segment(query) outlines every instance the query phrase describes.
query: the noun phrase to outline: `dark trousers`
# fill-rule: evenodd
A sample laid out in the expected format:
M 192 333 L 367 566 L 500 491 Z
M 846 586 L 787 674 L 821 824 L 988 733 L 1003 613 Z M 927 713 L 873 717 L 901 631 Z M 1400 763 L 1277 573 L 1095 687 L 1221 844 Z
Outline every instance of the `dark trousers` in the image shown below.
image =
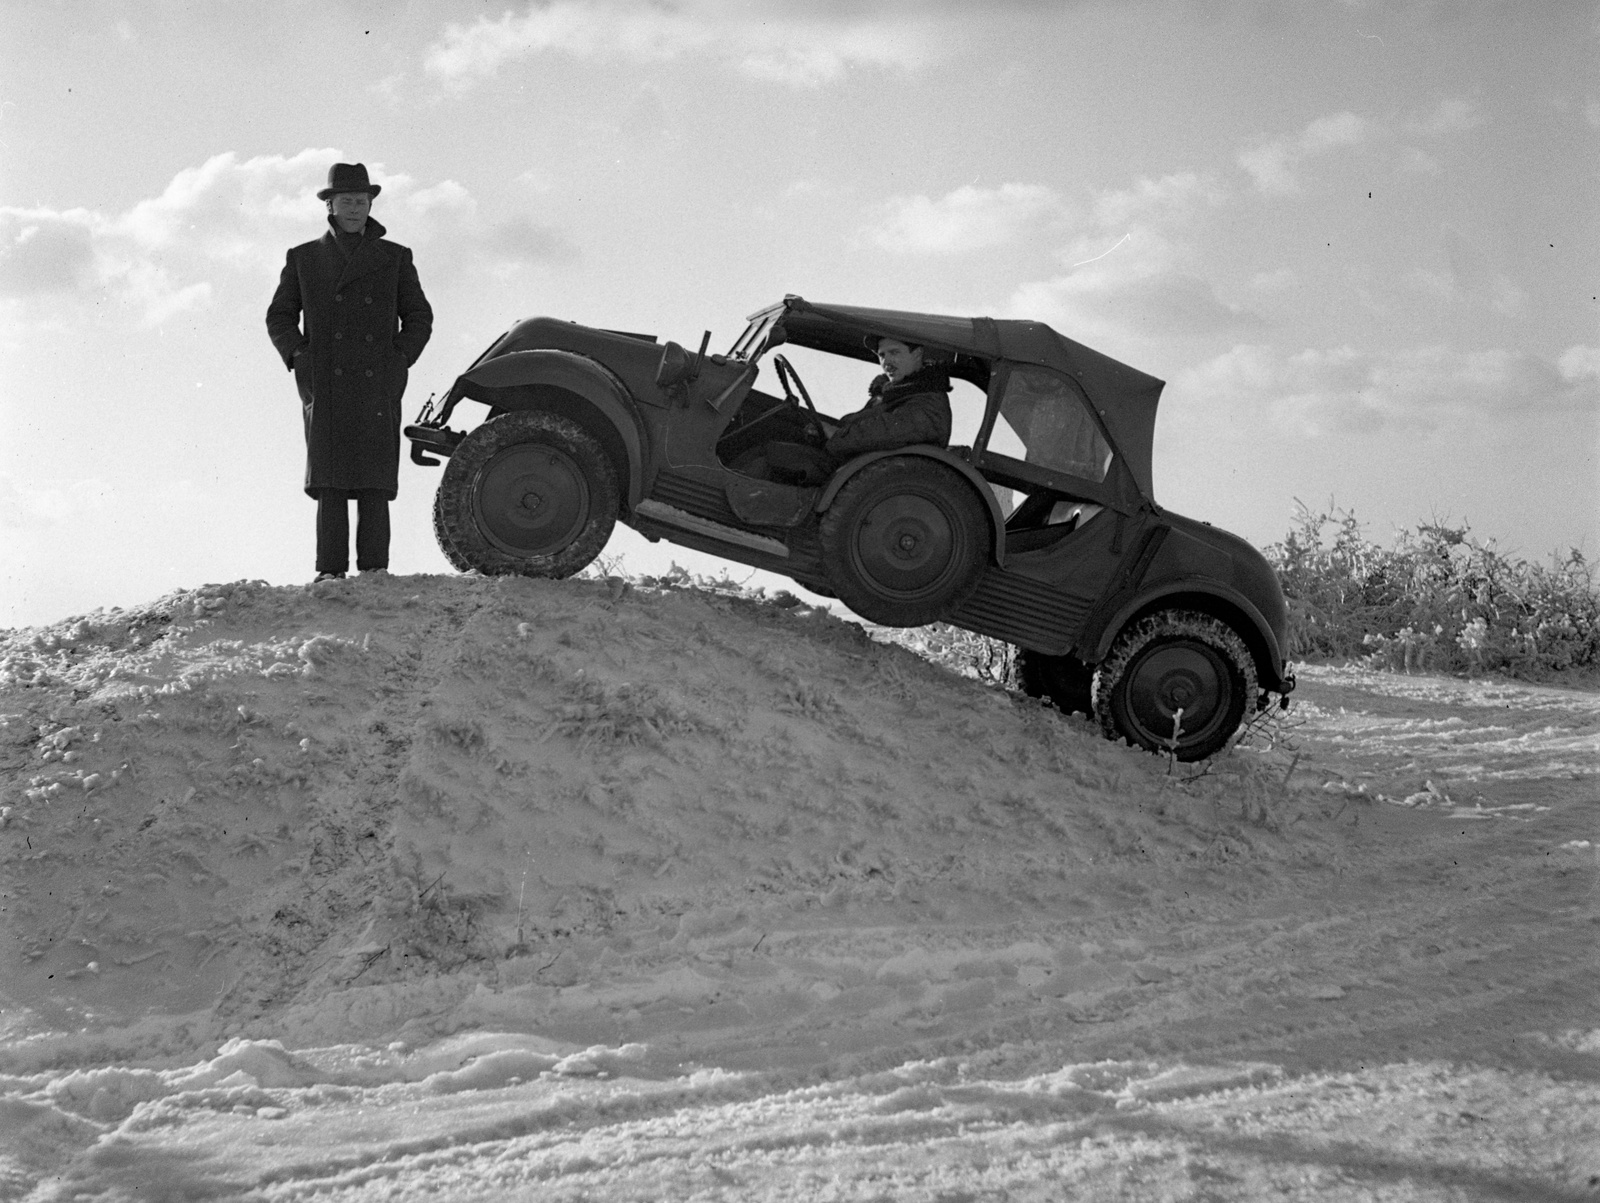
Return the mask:
M 316 572 L 347 573 L 349 566 L 349 518 L 348 503 L 353 499 L 357 504 L 356 554 L 358 570 L 388 569 L 390 530 L 388 501 L 381 490 L 322 489 L 318 491 Z
M 782 483 L 803 486 L 817 486 L 826 482 L 844 461 L 833 456 L 825 448 L 809 444 L 777 441 L 770 443 L 764 448 L 769 478 Z

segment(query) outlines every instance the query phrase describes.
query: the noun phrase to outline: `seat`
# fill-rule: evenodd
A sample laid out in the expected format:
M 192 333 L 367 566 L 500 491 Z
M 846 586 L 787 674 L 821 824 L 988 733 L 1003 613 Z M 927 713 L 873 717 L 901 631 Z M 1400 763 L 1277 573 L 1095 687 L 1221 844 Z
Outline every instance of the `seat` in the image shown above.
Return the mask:
M 1030 552 L 1051 546 L 1075 530 L 1103 507 L 1069 498 L 1054 492 L 1046 490 L 1028 496 L 1007 519 L 1005 545 L 1008 555 Z

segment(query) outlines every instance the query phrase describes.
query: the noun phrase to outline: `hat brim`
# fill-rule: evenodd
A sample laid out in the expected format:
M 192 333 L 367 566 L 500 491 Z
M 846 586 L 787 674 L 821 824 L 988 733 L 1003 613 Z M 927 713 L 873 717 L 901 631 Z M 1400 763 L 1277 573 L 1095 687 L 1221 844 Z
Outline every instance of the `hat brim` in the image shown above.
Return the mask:
M 870 351 L 876 352 L 881 341 L 885 339 L 897 342 L 908 347 L 917 347 L 923 345 L 910 342 L 899 336 L 893 335 L 867 335 L 862 340 L 863 346 Z
M 317 199 L 325 201 L 339 193 L 346 193 L 363 192 L 374 198 L 381 192 L 381 185 L 369 184 L 370 185 L 354 188 L 324 188 L 317 193 Z

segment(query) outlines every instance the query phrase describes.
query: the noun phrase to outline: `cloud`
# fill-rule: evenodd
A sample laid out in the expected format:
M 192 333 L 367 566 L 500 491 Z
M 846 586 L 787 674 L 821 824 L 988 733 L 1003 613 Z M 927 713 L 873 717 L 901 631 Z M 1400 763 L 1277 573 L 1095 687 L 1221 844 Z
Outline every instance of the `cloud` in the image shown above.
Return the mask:
M 57 211 L 0 207 L 0 296 L 36 301 L 53 295 L 69 299 L 111 297 L 138 310 L 142 326 L 156 326 L 178 312 L 204 304 L 212 293 L 207 281 L 177 283 L 154 244 L 144 243 L 120 223 L 84 209 Z
M 49 530 L 83 518 L 112 511 L 116 503 L 115 489 L 107 482 L 98 478 L 82 479 L 60 487 L 33 488 L 6 474 L 0 474 L 0 529 L 15 533 Z
M 1445 139 L 1473 131 L 1483 125 L 1483 116 L 1473 101 L 1458 97 L 1443 97 L 1431 108 L 1388 123 L 1371 120 L 1347 111 L 1314 119 L 1297 134 L 1273 139 L 1239 151 L 1235 160 L 1251 177 L 1260 193 L 1282 197 L 1302 191 L 1298 170 L 1315 159 L 1340 150 L 1361 147 L 1381 147 L 1396 155 L 1398 164 L 1408 171 L 1434 173 L 1441 169 L 1436 156 L 1414 145 L 1396 145 L 1402 137 L 1429 140 Z
M 1153 179 L 1144 176 L 1130 188 L 1104 192 L 1094 200 L 1091 210 L 1094 220 L 1108 230 L 1136 223 L 1146 223 L 1173 226 L 1187 224 L 1202 212 L 1226 201 L 1227 193 L 1215 177 L 1191 172 L 1179 172 Z
M 1202 273 L 1200 259 L 1188 241 L 1188 227 L 1228 198 L 1225 190 L 1213 177 L 1187 172 L 1139 180 L 1128 188 L 1106 191 L 1091 199 L 1082 210 L 1061 220 L 1075 229 L 1055 253 L 1066 269 L 1059 275 L 1021 285 L 1004 306 L 1005 315 L 1044 321 L 1076 339 L 1103 347 L 1113 354 L 1127 354 L 1155 339 L 1191 336 L 1247 335 L 1265 324 L 1257 314 L 1223 299 Z
M 1592 411 L 1600 401 L 1600 348 L 1573 347 L 1555 364 L 1525 352 L 1499 348 L 1465 351 L 1440 345 L 1390 352 L 1369 352 L 1347 347 L 1306 349 L 1292 354 L 1268 345 L 1243 344 L 1175 376 L 1168 393 L 1195 413 L 1229 412 L 1252 421 L 1264 413 L 1273 424 L 1304 437 L 1425 429 L 1521 414 Z
M 325 183 L 328 164 L 343 156 L 336 148 L 308 148 L 293 156 L 259 156 L 241 161 L 232 151 L 214 155 L 199 167 L 182 169 L 158 196 L 138 202 L 127 213 L 111 222 L 111 231 L 146 251 L 176 252 L 208 261 L 249 268 L 281 263 L 285 240 L 303 240 L 306 217 L 320 215 L 322 207 L 314 192 Z M 265 247 L 279 248 L 270 254 Z
M 93 281 L 95 261 L 93 245 L 95 217 L 86 210 L 59 211 L 0 207 L 0 295 L 19 297 L 34 296 L 47 293 L 74 291 Z
M 836 79 L 857 66 L 914 68 L 948 57 L 944 41 L 935 35 L 935 16 L 917 5 L 874 6 L 863 12 L 849 6 L 790 3 L 753 6 L 733 0 L 687 0 L 671 5 L 630 0 L 535 0 L 520 14 L 505 12 L 495 21 L 483 16 L 471 24 L 450 24 L 425 54 L 424 70 L 447 87 L 461 90 L 517 61 L 555 52 L 586 60 L 651 64 L 688 59 L 717 61 L 753 78 L 797 86 L 816 86 Z
M 321 235 L 326 210 L 315 194 L 325 182 L 328 164 L 346 158 L 337 148 L 311 148 L 291 156 L 261 156 L 242 160 L 230 151 L 178 172 L 159 194 L 140 201 L 123 213 L 108 215 L 88 210 L 0 207 L 0 296 L 112 300 L 133 310 L 140 325 L 154 327 L 185 311 L 204 309 L 213 303 L 224 278 L 241 274 L 252 278 L 251 288 L 264 287 L 281 269 L 287 248 Z M 368 167 L 383 190 L 373 212 L 380 222 L 396 225 L 396 237 L 447 271 L 481 265 L 494 269 L 573 261 L 578 250 L 558 232 L 517 214 L 498 223 L 485 221 L 468 189 L 449 179 L 424 187 L 408 175 L 385 173 L 379 163 Z
M 1520 311 L 1526 304 L 1526 294 L 1492 264 L 1488 252 L 1452 227 L 1446 226 L 1443 233 L 1444 248 L 1456 297 L 1480 301 L 1506 316 Z
M 1128 354 L 1122 348 L 1131 343 L 1182 337 L 1211 337 L 1255 331 L 1265 324 L 1255 312 L 1223 300 L 1211 283 L 1194 273 L 1172 269 L 1149 273 L 1080 272 L 1022 285 L 1004 307 L 1008 316 L 1043 321 L 1076 340 L 1105 347 L 1112 354 Z
M 539 263 L 573 263 L 580 257 L 577 248 L 560 233 L 525 217 L 517 217 L 490 227 L 484 242 L 486 251 L 504 265 L 525 265 Z
M 1522 313 L 1528 305 L 1528 294 L 1495 266 L 1488 251 L 1447 224 L 1442 231 L 1442 247 L 1448 267 L 1443 272 L 1422 268 L 1413 269 L 1403 278 L 1410 287 L 1436 300 L 1452 305 L 1474 304 L 1487 307 L 1502 315 L 1513 316 Z
M 1432 110 L 1412 116 L 1403 123 L 1403 131 L 1413 136 L 1433 138 L 1469 132 L 1483 125 L 1482 116 L 1472 101 L 1462 98 L 1452 97 L 1442 99 Z
M 181 311 L 205 307 L 214 296 L 213 276 L 221 269 L 267 270 L 280 263 L 287 244 L 302 240 L 306 213 L 316 214 L 315 181 L 337 151 L 308 150 L 292 158 L 262 157 L 241 162 L 231 153 L 216 155 L 198 167 L 181 170 L 159 195 L 142 200 L 123 213 L 110 215 L 85 209 L 50 210 L 0 207 L 0 294 L 17 297 L 47 294 L 115 301 L 136 311 L 140 325 L 155 327 Z
M 1600 381 L 1600 347 L 1575 345 L 1563 353 L 1557 361 L 1557 367 L 1563 379 L 1573 382 L 1592 380 Z
M 959 254 L 1009 243 L 1061 211 L 1061 200 L 1050 187 L 1009 182 L 991 190 L 966 184 L 936 200 L 923 195 L 894 197 L 880 205 L 873 220 L 863 233 L 876 246 L 895 252 L 943 255 Z
M 581 258 L 578 248 L 565 235 L 520 213 L 494 223 L 485 219 L 474 196 L 460 183 L 449 179 L 423 188 L 408 176 L 399 175 L 387 180 L 381 201 L 386 210 L 380 221 L 391 215 L 398 231 L 404 231 L 404 242 L 418 249 L 425 288 L 429 278 L 450 277 L 483 267 L 500 275 L 524 267 L 569 264 Z
M 1252 178 L 1260 191 L 1273 195 L 1289 195 L 1301 190 L 1294 171 L 1301 163 L 1340 148 L 1359 145 L 1368 139 L 1371 131 L 1368 122 L 1349 111 L 1313 120 L 1297 135 L 1267 142 L 1238 154 L 1237 161 Z

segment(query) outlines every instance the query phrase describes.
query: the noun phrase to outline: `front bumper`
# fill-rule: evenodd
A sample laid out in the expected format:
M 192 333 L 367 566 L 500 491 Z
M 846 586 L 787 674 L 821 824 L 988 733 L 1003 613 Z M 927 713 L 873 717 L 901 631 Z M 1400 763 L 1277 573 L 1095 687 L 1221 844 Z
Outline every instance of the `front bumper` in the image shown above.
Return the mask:
M 437 466 L 441 461 L 429 452 L 448 459 L 465 436 L 465 432 L 452 431 L 448 427 L 413 424 L 405 427 L 403 433 L 412 442 L 411 461 L 421 466 Z

